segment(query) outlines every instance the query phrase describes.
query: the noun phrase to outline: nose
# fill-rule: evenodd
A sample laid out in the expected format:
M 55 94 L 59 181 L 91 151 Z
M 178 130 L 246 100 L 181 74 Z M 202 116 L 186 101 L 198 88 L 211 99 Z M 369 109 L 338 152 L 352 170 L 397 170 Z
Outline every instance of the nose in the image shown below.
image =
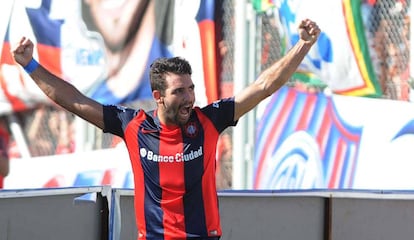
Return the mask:
M 183 95 L 183 99 L 187 102 L 189 102 L 194 101 L 195 97 L 194 91 L 191 87 L 190 89 L 187 89 Z

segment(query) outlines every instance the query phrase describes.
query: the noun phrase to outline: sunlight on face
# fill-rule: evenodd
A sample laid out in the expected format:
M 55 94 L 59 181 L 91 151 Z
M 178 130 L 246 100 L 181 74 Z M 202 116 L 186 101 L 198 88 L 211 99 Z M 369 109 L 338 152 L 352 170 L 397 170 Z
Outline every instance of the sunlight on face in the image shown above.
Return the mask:
M 195 87 L 191 78 L 190 74 L 179 75 L 171 73 L 166 76 L 167 88 L 163 97 L 162 95 L 162 106 L 161 108 L 165 123 L 168 125 L 183 125 L 187 123 L 190 117 L 195 100 L 194 87 Z

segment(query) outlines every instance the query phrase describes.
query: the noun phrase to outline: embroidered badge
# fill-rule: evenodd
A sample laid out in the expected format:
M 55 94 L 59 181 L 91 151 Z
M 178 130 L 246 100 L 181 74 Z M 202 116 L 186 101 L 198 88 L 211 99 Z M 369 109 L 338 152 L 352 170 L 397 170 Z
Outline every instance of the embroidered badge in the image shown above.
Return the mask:
M 184 130 L 185 130 L 185 134 L 189 137 L 193 138 L 197 136 L 198 132 L 198 128 L 195 122 L 188 122 L 190 123 L 186 124 Z

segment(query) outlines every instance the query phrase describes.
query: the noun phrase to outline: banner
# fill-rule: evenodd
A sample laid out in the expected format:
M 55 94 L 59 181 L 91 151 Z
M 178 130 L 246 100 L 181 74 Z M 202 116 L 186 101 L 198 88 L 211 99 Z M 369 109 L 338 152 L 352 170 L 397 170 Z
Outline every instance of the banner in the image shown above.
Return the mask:
M 414 139 L 414 104 L 406 102 L 339 95 L 327 96 L 323 94 L 314 94 L 302 92 L 284 86 L 257 110 L 260 117 L 257 121 L 253 168 L 252 185 L 254 189 L 349 189 L 410 190 L 414 188 L 414 166 L 412 146 Z M 133 184 L 130 161 L 124 144 L 120 144 L 116 147 L 104 150 L 30 158 L 14 158 L 10 160 L 10 175 L 5 178 L 4 187 L 8 189 L 105 185 L 116 187 L 132 188 Z
M 2 37 L 0 65 L 0 105 L 0 114 L 23 110 L 41 102 L 48 101 L 26 73 L 15 64 L 10 53 L 12 46 L 23 36 L 29 37 L 35 44 L 34 57 L 44 66 L 52 72 L 72 84 L 85 94 L 104 104 L 118 104 L 129 103 L 140 100 L 151 100 L 152 96 L 149 81 L 149 65 L 158 57 L 180 56 L 186 58 L 193 67 L 193 80 L 196 86 L 197 105 L 203 105 L 217 99 L 218 95 L 215 48 L 215 4 L 214 0 L 160 1 L 123 1 L 113 5 L 105 1 L 97 1 L 75 0 L 71 1 L 57 0 L 11 0 L 0 2 L 0 37 Z
M 254 162 L 254 181 L 253 185 L 255 189 L 313 189 L 317 188 L 342 189 L 414 189 L 414 176 L 412 172 L 414 165 L 414 153 L 411 149 L 414 138 L 414 104 L 406 102 L 358 97 L 336 95 L 330 96 L 300 92 L 290 88 L 285 87 L 271 97 L 258 120 L 257 135 Z
M 63 187 L 99 186 L 106 185 L 110 185 L 116 188 L 133 188 L 134 184 L 131 166 L 125 144 L 116 148 L 86 152 L 42 157 L 36 157 L 28 159 L 21 158 L 10 160 L 10 173 L 4 180 L 4 189 L 10 189 L 52 188 Z
M 317 22 L 321 29 L 321 33 L 319 39 L 298 69 L 298 73 L 313 78 L 317 77 L 329 87 L 335 94 L 358 96 L 382 96 L 381 89 L 373 69 L 372 63 L 370 57 L 361 10 L 361 1 L 341 0 L 317 0 L 311 1 L 289 0 L 282 0 L 278 6 L 279 16 L 281 20 L 285 34 L 288 50 L 298 39 L 297 29 L 300 20 L 308 18 Z

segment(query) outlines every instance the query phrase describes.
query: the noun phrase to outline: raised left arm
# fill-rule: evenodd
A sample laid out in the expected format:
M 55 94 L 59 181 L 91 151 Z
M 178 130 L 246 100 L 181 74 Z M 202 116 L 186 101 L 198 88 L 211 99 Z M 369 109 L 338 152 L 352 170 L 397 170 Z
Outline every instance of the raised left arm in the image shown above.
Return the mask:
M 235 96 L 235 109 L 234 120 L 237 120 L 246 113 L 258 105 L 263 100 L 275 92 L 286 83 L 296 70 L 317 39 L 320 33 L 320 29 L 316 23 L 308 19 L 304 19 L 301 23 L 298 30 L 300 38 L 298 42 L 294 45 L 284 57 L 274 63 L 260 74 L 256 81 L 243 90 Z

